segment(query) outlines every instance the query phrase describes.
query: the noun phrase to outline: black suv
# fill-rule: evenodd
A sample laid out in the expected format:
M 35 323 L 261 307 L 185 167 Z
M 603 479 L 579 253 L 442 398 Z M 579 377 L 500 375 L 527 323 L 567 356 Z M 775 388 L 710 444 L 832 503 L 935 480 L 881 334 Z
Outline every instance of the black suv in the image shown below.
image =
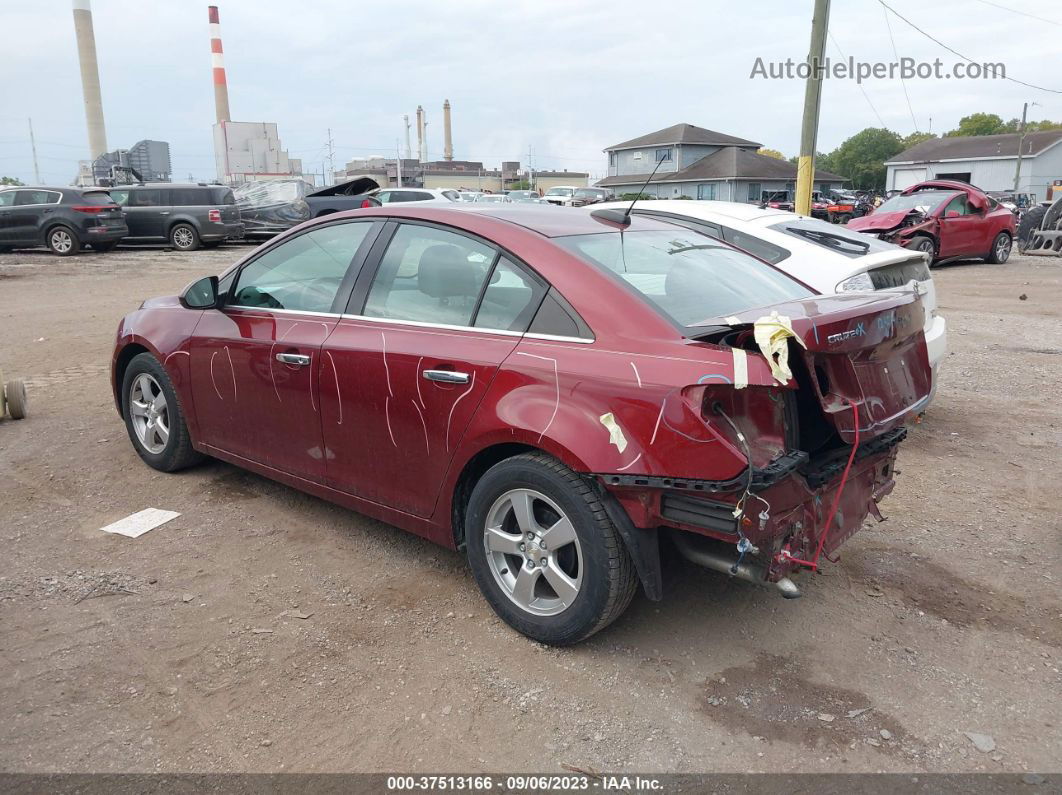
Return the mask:
M 243 227 L 232 190 L 226 186 L 201 184 L 148 183 L 144 184 L 118 186 L 110 189 L 111 196 L 125 211 L 129 232 L 124 242 L 148 243 L 168 241 L 173 248 L 182 251 L 194 251 L 202 245 L 212 248 L 227 239 L 235 239 L 243 236 Z
M 113 201 L 106 191 L 98 188 L 12 187 L 0 187 L 0 252 L 18 248 L 46 246 L 56 255 L 65 256 L 77 254 L 86 244 L 98 251 L 110 251 L 128 232 L 121 208 Z

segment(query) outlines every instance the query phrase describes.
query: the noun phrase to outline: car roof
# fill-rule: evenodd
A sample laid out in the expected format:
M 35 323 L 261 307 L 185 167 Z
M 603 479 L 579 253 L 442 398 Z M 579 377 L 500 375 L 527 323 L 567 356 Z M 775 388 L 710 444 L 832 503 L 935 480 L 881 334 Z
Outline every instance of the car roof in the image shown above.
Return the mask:
M 469 214 L 520 227 L 550 238 L 556 237 L 617 232 L 619 227 L 595 219 L 589 211 L 571 208 L 559 208 L 551 205 L 522 203 L 454 203 L 450 206 L 419 207 L 416 202 L 392 204 L 350 211 L 341 215 L 348 216 L 391 216 L 453 224 L 460 227 Z M 627 231 L 675 230 L 675 225 L 643 217 L 632 218 L 632 227 Z M 323 217 L 323 221 L 337 218 L 337 213 Z

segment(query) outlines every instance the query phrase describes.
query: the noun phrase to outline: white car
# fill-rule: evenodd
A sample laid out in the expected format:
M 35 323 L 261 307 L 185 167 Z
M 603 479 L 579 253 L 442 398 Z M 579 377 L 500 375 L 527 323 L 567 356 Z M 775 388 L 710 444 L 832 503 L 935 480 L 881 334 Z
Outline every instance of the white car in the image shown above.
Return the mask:
M 503 194 L 484 194 L 486 193 L 477 195 L 474 199 L 475 203 L 512 203 L 512 199 Z
M 459 200 L 459 191 L 451 189 L 404 188 L 387 188 L 381 189 L 372 194 L 383 204 L 403 202 L 444 201 L 448 203 Z
M 719 201 L 656 200 L 634 205 L 633 214 L 661 218 L 725 241 L 770 263 L 822 294 L 895 289 L 915 281 L 926 311 L 924 331 L 929 359 L 933 369 L 933 394 L 936 389 L 939 366 L 947 352 L 946 319 L 937 312 L 937 300 L 928 262 L 922 253 L 890 244 L 830 223 L 791 212 L 759 208 L 755 205 Z M 627 208 L 627 201 L 587 206 L 585 212 L 606 208 Z
M 563 206 L 573 206 L 575 192 L 579 189 L 574 186 L 555 186 L 547 190 L 543 197 L 547 203 Z

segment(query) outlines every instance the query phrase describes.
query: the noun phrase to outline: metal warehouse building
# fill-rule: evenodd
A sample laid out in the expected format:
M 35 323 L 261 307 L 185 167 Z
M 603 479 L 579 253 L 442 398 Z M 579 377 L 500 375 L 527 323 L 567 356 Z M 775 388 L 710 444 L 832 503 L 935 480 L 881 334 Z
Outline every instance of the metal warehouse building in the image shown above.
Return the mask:
M 1018 190 L 1034 194 L 1039 199 L 1044 199 L 1053 181 L 1062 177 L 1062 129 L 1024 134 L 1014 133 L 988 136 L 948 137 L 927 140 L 897 155 L 887 162 L 886 189 L 903 189 L 927 179 L 956 179 L 968 182 L 986 191 L 1013 190 L 1020 144 L 1022 158 Z

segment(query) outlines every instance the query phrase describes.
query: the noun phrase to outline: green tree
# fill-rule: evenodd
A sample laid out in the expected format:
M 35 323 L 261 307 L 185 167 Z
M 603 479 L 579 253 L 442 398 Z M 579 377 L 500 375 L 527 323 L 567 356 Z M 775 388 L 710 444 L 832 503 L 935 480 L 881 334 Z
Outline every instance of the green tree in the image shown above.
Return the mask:
M 966 136 L 981 136 L 999 134 L 1008 131 L 1001 117 L 995 114 L 985 113 L 975 113 L 961 118 L 957 128 L 946 133 L 945 137 Z
M 1046 131 L 1053 130 L 1062 129 L 1062 122 L 1056 122 L 1048 120 L 1042 120 L 1038 121 L 1027 121 L 1025 131 L 1030 132 Z M 1015 117 L 1004 124 L 1002 132 L 1020 132 L 1021 124 L 1020 118 Z
M 4 185 L 21 186 L 25 184 L 20 180 L 13 177 L 4 176 L 0 178 L 0 185 Z
M 928 140 L 935 139 L 937 136 L 931 133 L 925 132 L 914 132 L 905 137 L 902 138 L 901 142 L 904 150 L 912 148 L 918 144 Z
M 786 160 L 785 156 L 778 150 L 767 148 L 761 148 L 757 150 L 757 154 L 773 158 L 784 161 Z
M 902 139 L 895 132 L 882 128 L 866 128 L 845 141 L 835 150 L 822 158 L 820 167 L 848 178 L 854 188 L 868 190 L 881 188 L 885 185 L 886 170 L 884 162 L 904 149 Z

